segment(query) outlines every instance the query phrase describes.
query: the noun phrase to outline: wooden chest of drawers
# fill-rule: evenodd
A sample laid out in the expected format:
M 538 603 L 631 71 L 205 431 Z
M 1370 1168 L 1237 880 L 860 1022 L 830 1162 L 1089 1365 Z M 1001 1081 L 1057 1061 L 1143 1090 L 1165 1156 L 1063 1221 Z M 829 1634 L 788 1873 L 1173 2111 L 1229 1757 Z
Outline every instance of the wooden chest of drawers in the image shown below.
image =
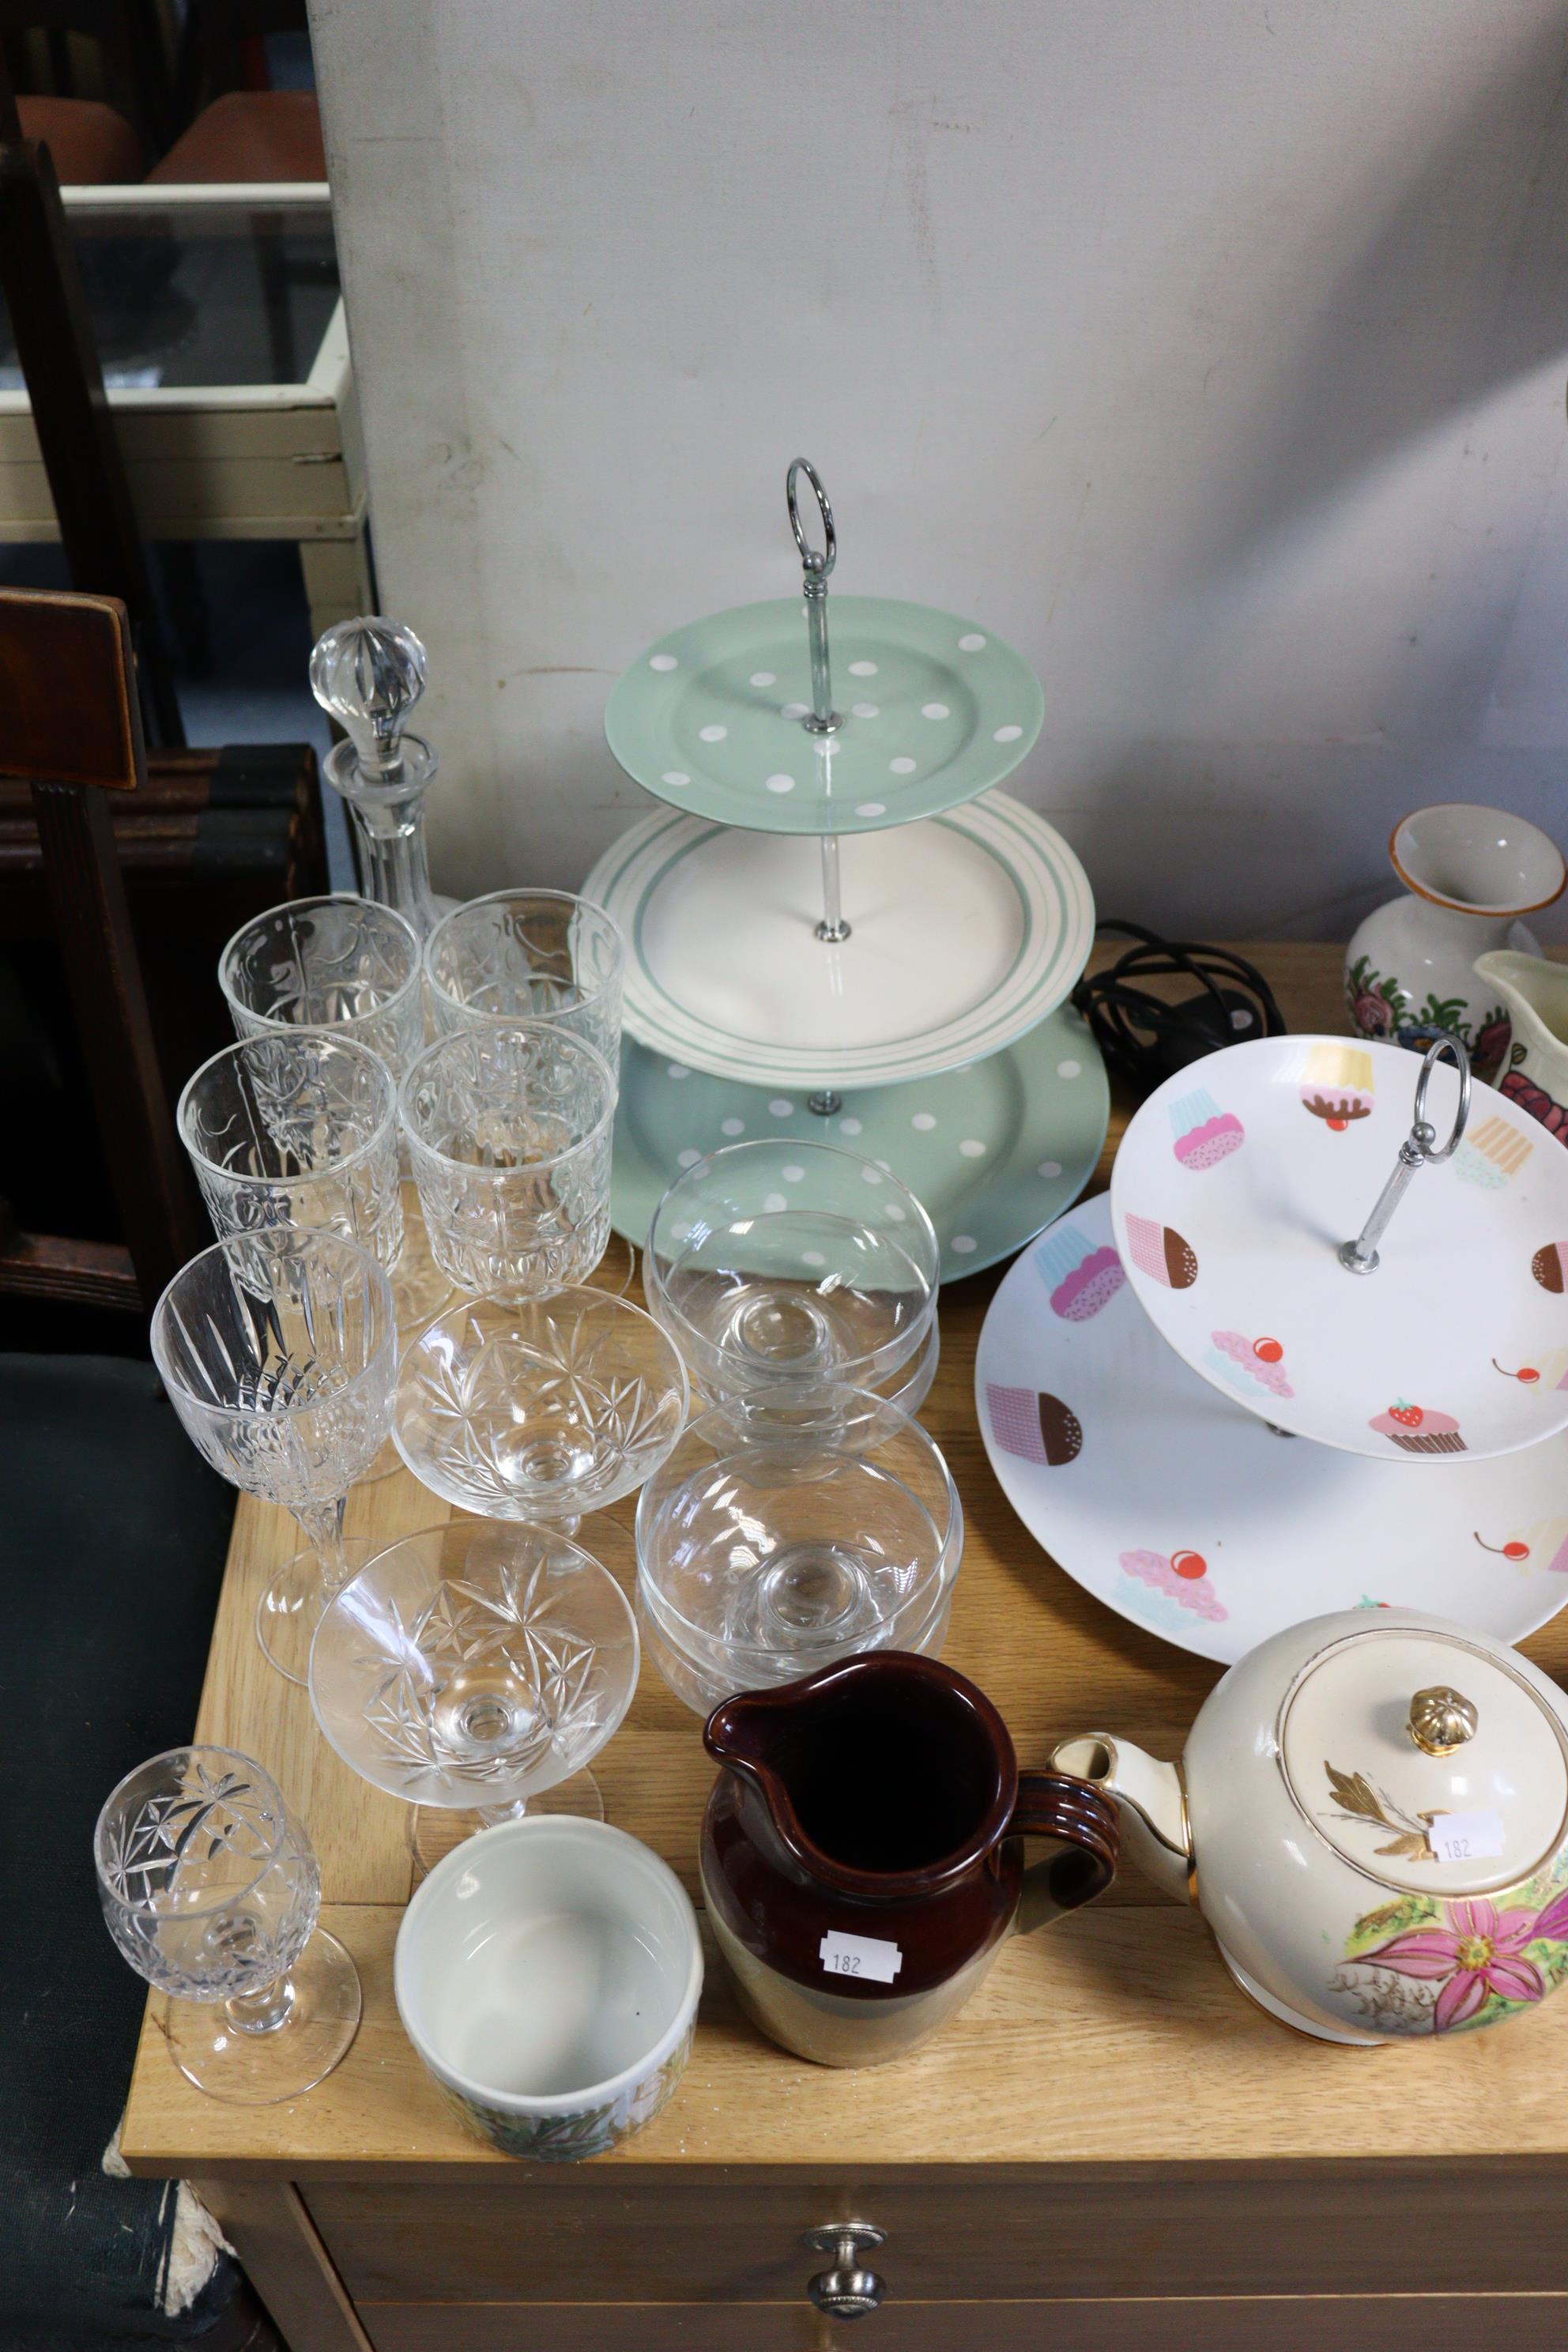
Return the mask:
M 221 2108 L 179 2078 L 149 2017 L 122 2143 L 134 2169 L 195 2179 L 217 2211 L 296 2352 L 822 2352 L 845 2344 L 899 2352 L 1427 2352 L 1434 2344 L 1568 2346 L 1568 1997 L 1505 2031 L 1380 2052 L 1340 2051 L 1291 2035 L 1254 2011 L 1225 1974 L 1200 1921 L 1126 1873 L 1101 1904 L 1006 1950 L 957 2024 L 914 2057 L 867 2073 L 820 2071 L 771 2048 L 740 2020 L 714 1968 L 689 2069 L 668 2108 L 615 2156 L 581 2167 L 512 2164 L 465 2137 L 403 2039 L 391 1994 L 391 1951 L 411 1874 L 405 1811 L 353 1777 L 316 1736 L 306 1698 L 264 1666 L 250 1630 L 258 1589 L 294 1541 L 283 1517 L 242 1501 L 198 1732 L 258 1756 L 308 1820 L 322 1862 L 328 1924 L 353 1950 L 365 1989 L 364 2024 L 345 2064 L 310 2096 L 278 2109 Z M 922 1417 L 950 1457 L 966 1507 L 967 1542 L 946 1655 L 995 1698 L 1028 1765 L 1065 1731 L 1109 1722 L 1159 1754 L 1175 1754 L 1215 1671 L 1100 1610 L 1042 1556 L 1013 1518 L 985 1465 L 971 1396 L 975 1341 L 992 1285 L 984 1276 L 943 1293 L 942 1372 Z M 632 1713 L 596 1766 L 610 1817 L 664 1853 L 694 1887 L 696 1831 L 710 1777 L 696 1722 L 646 1668 Z M 856 2219 L 879 2227 L 883 2308 L 854 2323 L 824 2319 L 805 2292 L 824 2260 L 802 2243 L 807 2229 Z M 1337 955 L 1301 948 L 1263 951 L 1295 1024 L 1337 1028 Z M 387 1538 L 439 1519 L 442 1508 L 401 1474 L 351 1498 L 350 1531 Z M 629 1507 L 588 1521 L 584 1539 L 624 1579 L 633 1572 Z M 1568 1670 L 1568 1629 L 1560 1620 L 1526 1646 L 1551 1671 Z

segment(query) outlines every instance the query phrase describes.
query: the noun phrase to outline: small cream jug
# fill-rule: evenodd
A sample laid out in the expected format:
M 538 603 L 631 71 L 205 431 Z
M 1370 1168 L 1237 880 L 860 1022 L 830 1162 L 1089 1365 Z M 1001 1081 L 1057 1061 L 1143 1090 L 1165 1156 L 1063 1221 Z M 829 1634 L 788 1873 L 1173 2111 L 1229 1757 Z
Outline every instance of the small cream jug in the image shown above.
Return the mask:
M 1568 969 L 1543 958 L 1500 950 L 1478 957 L 1474 972 L 1493 989 L 1509 1013 L 1511 1034 L 1506 1066 L 1497 1080 L 1498 1087 L 1563 1141 L 1568 1144 Z
M 1532 2010 L 1568 1973 L 1568 1700 L 1531 1663 L 1501 1643 L 1414 1610 L 1392 1609 L 1325 1614 L 1270 1637 L 1228 1670 L 1196 1716 L 1180 1764 L 1163 1763 L 1106 1733 L 1059 1743 L 1052 1768 L 1088 1780 L 1119 1802 L 1125 1849 L 1159 1885 L 1196 1902 L 1240 1988 L 1280 2021 L 1324 2041 L 1365 2045 L 1491 2024 Z

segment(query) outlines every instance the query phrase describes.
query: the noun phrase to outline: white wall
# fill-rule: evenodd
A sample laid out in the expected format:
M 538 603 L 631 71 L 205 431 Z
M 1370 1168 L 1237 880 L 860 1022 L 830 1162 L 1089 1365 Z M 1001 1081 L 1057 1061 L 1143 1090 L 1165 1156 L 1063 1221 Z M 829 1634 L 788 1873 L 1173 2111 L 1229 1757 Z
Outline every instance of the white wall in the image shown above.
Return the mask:
M 1423 798 L 1479 796 L 1521 810 L 1567 837 L 1568 641 L 1568 5 L 1540 0 L 313 0 L 315 38 L 370 462 L 382 604 L 426 635 L 436 676 L 426 720 L 444 765 L 431 819 L 439 882 L 464 893 L 525 877 L 569 884 L 647 803 L 605 750 L 600 712 L 611 680 L 649 638 L 695 614 L 795 585 L 782 495 L 785 462 L 802 449 L 824 470 L 841 524 L 840 588 L 906 594 L 973 614 L 1022 646 L 1046 684 L 1047 729 L 1013 788 L 1054 816 L 1088 862 L 1100 909 L 1207 931 L 1339 936 L 1391 887 L 1382 853 L 1391 821 Z

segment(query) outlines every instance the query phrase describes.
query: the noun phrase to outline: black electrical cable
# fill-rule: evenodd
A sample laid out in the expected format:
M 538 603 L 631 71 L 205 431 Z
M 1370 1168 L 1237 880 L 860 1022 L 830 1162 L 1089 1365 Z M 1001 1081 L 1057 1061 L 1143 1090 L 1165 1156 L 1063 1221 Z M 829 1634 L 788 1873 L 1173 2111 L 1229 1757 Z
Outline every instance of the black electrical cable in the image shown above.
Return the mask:
M 1146 1094 L 1178 1070 L 1226 1046 L 1257 1037 L 1286 1034 L 1286 1024 L 1268 982 L 1251 963 L 1227 950 L 1203 943 L 1169 941 L 1139 925 L 1125 921 L 1104 921 L 1098 929 L 1132 938 L 1137 943 L 1106 971 L 1078 982 L 1071 1002 L 1087 1021 L 1110 1070 Z M 1198 984 L 1194 993 L 1170 1000 L 1137 983 L 1168 978 L 1191 979 Z

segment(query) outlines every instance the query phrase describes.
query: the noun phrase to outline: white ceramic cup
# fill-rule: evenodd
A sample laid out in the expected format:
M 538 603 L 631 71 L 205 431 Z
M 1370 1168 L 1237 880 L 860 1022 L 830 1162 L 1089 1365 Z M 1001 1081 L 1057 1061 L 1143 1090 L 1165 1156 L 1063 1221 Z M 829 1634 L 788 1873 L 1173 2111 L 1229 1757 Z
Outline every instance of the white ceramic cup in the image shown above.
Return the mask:
M 573 2160 L 603 2153 L 647 2122 L 668 2100 L 688 2059 L 704 1969 L 693 1905 L 668 1864 L 627 1833 L 595 1821 L 544 1815 L 505 1822 L 468 1838 L 436 1866 L 413 1896 L 397 1934 L 394 1987 L 401 2021 L 416 2051 L 466 2125 L 507 2154 L 538 2159 Z

